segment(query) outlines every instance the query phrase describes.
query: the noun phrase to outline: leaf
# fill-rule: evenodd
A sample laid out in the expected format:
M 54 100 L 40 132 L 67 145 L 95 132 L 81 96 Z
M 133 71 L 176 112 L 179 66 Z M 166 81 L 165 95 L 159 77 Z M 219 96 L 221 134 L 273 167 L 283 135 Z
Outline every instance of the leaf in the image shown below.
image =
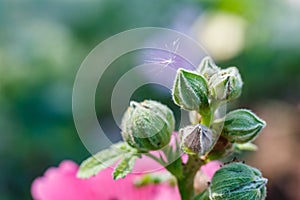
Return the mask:
M 113 178 L 116 180 L 122 178 L 124 178 L 127 174 L 131 172 L 134 166 L 135 162 L 137 158 L 137 156 L 133 154 L 129 155 L 128 155 L 123 159 L 121 160 L 115 169 L 113 173 Z
M 107 149 L 98 153 L 84 161 L 80 166 L 77 176 L 79 178 L 88 178 L 94 176 L 100 171 L 115 163 L 120 157 L 120 154 L 117 153 L 109 149 Z
M 79 170 L 77 173 L 77 177 L 80 178 L 89 178 L 96 175 L 102 170 L 112 165 L 125 155 L 128 154 L 132 154 L 137 152 L 137 150 L 130 147 L 125 143 L 121 142 L 114 145 L 113 145 L 108 149 L 98 152 L 98 153 L 82 162 L 80 166 Z

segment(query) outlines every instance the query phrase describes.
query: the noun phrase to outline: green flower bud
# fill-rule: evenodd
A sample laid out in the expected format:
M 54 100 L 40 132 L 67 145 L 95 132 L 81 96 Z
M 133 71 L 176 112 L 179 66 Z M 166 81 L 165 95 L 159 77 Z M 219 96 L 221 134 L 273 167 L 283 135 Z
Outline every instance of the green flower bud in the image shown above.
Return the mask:
M 212 131 L 205 126 L 201 124 L 198 124 L 194 126 L 188 126 L 184 128 L 180 129 L 181 143 L 181 148 L 185 153 L 190 154 L 197 154 L 204 155 L 211 147 L 213 142 L 212 139 Z
M 156 150 L 160 149 L 166 145 L 170 142 L 171 134 L 174 129 L 175 123 L 173 112 L 166 106 L 158 102 L 150 100 L 146 100 L 140 103 L 132 101 L 131 100 L 130 105 L 123 117 L 121 126 L 122 130 L 122 137 L 129 145 L 142 151 Z
M 237 68 L 235 67 L 229 67 L 229 68 L 222 70 L 221 70 L 216 73 L 209 79 L 210 92 L 211 96 L 217 100 L 226 100 L 228 101 L 233 100 L 240 96 L 242 89 L 243 83 L 241 77 Z
M 196 71 L 203 76 L 209 81 L 211 77 L 219 71 L 221 70 L 214 62 L 211 58 L 207 56 L 208 57 L 203 58 L 199 66 Z
M 196 73 L 184 70 L 185 69 L 178 69 L 173 89 L 172 97 L 173 95 L 173 100 L 177 105 L 186 110 L 192 111 L 194 110 L 200 112 L 207 112 L 209 108 L 208 95 L 208 89 L 206 81 L 202 76 Z
M 214 175 L 210 184 L 209 191 L 209 195 L 211 200 L 222 200 L 226 199 L 227 200 L 231 199 L 238 200 L 261 200 L 265 199 L 266 195 L 266 187 L 267 179 L 262 177 L 261 172 L 257 169 L 246 165 L 241 163 L 232 163 L 227 165 L 226 165 L 217 171 Z
M 264 128 L 266 123 L 249 110 L 243 109 L 239 109 L 230 112 L 226 115 L 224 125 L 222 132 L 222 136 L 228 139 L 229 141 L 239 143 L 246 143 L 251 141 L 255 139 L 258 135 L 260 131 Z

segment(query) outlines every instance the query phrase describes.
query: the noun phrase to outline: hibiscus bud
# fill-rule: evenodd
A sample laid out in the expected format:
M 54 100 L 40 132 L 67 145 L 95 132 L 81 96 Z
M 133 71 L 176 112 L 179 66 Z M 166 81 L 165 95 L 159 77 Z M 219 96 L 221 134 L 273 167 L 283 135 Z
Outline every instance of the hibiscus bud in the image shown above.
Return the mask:
M 211 95 L 217 100 L 226 100 L 228 101 L 233 100 L 240 96 L 242 89 L 243 83 L 241 77 L 237 68 L 235 67 L 229 67 L 229 68 L 222 70 L 219 71 L 212 76 L 209 81 L 210 91 Z
M 207 112 L 209 108 L 208 95 L 208 89 L 206 81 L 202 76 L 196 73 L 182 69 L 178 69 L 172 93 L 173 99 L 175 103 L 176 104 L 182 108 L 186 110 L 192 111 L 194 110 L 200 112 Z
M 249 110 L 243 109 L 239 109 L 230 112 L 226 115 L 224 125 L 222 132 L 222 136 L 228 139 L 229 141 L 239 143 L 246 143 L 251 141 L 255 139 L 263 128 L 265 127 L 265 122 Z
M 181 141 L 181 148 L 185 153 L 190 154 L 198 154 L 203 155 L 211 148 L 212 144 L 212 131 L 205 126 L 201 124 L 198 124 L 194 126 L 188 126 L 184 128 L 180 129 Z
M 142 151 L 156 150 L 160 149 L 166 145 L 170 142 L 171 135 L 174 128 L 175 122 L 174 118 L 173 113 L 168 107 L 158 102 L 150 100 L 146 100 L 140 103 L 131 101 L 129 106 L 123 117 L 121 125 L 122 131 L 122 137 L 129 145 Z
M 241 200 L 250 199 L 261 200 L 265 199 L 266 195 L 266 187 L 267 179 L 262 177 L 261 172 L 257 169 L 246 165 L 241 163 L 232 163 L 224 166 L 215 173 L 210 184 L 209 191 L 209 195 L 211 200 L 219 200 L 230 199 Z
M 210 80 L 211 76 L 221 70 L 214 62 L 211 58 L 207 56 L 208 57 L 203 58 L 198 68 L 197 67 L 197 72 L 202 75 L 208 80 Z

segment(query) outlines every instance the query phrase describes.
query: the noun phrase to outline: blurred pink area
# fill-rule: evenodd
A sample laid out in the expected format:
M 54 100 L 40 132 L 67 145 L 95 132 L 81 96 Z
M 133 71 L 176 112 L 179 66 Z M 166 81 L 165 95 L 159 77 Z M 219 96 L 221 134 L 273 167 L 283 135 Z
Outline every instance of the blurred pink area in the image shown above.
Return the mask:
M 109 168 L 102 171 L 96 176 L 89 179 L 80 179 L 76 177 L 76 174 L 78 169 L 78 165 L 71 161 L 63 161 L 58 168 L 51 168 L 47 170 L 43 177 L 38 178 L 33 182 L 31 190 L 33 198 L 36 200 L 93 200 L 97 199 L 106 200 L 133 200 L 137 199 L 142 200 L 148 200 L 180 199 L 180 196 L 178 192 L 177 187 L 173 187 L 166 183 L 154 185 L 149 185 L 137 188 L 133 183 L 135 178 L 141 176 L 141 174 L 130 174 L 123 179 L 113 181 L 112 174 L 113 169 Z M 144 165 L 147 165 L 147 161 L 144 160 Z
M 194 180 L 194 188 L 196 192 L 196 193 L 200 193 L 206 189 L 207 187 L 208 189 L 208 182 L 210 182 L 215 172 L 220 168 L 223 163 L 219 161 L 212 161 L 204 165 L 203 165 L 199 171 L 197 173 Z
M 180 196 L 177 187 L 172 186 L 167 183 L 149 185 L 141 187 L 137 187 L 133 184 L 135 179 L 144 175 L 143 173 L 129 174 L 123 179 L 113 180 L 112 175 L 113 168 L 108 168 L 102 171 L 95 176 L 89 179 L 80 179 L 76 177 L 76 174 L 78 169 L 78 165 L 72 161 L 65 160 L 56 168 L 49 168 L 45 173 L 43 177 L 39 177 L 33 182 L 31 190 L 33 198 L 36 200 L 91 200 L 99 199 L 104 200 L 136 200 L 134 199 L 143 200 L 167 200 L 165 199 L 179 200 Z M 210 180 L 215 172 L 219 169 L 221 163 L 217 161 L 213 161 L 201 167 L 202 174 L 204 174 L 205 181 Z M 135 168 L 139 168 L 139 170 L 146 169 L 150 167 L 159 167 L 159 164 L 155 164 L 152 160 L 147 157 L 143 157 L 142 159 L 138 159 Z M 162 167 L 160 171 L 165 170 Z
M 215 172 L 220 168 L 223 163 L 219 161 L 212 161 L 208 163 L 207 164 L 202 166 L 201 169 L 202 172 L 208 177 L 209 181 L 211 180 Z

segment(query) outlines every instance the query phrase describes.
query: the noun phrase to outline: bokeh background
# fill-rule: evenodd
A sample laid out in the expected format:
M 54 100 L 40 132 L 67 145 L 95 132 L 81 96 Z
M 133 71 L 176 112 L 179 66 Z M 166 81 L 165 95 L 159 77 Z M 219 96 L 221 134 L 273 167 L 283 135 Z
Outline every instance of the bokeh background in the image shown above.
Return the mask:
M 252 109 L 268 123 L 267 127 L 256 143 L 259 148 L 258 152 L 241 156 L 246 162 L 260 169 L 269 179 L 269 199 L 290 199 L 295 200 L 300 199 L 300 152 L 299 148 L 300 142 L 300 24 L 300 0 L 276 0 L 272 1 L 250 0 L 214 0 L 210 1 L 190 0 L 183 1 L 163 0 L 144 1 L 136 0 L 90 0 L 68 1 L 32 0 L 19 1 L 1 0 L 0 6 L 0 200 L 31 199 L 30 186 L 35 177 L 41 176 L 48 167 L 55 165 L 65 159 L 72 159 L 78 163 L 89 155 L 78 136 L 72 119 L 72 88 L 76 73 L 85 56 L 100 42 L 113 35 L 125 30 L 140 27 L 150 26 L 171 28 L 186 33 L 202 43 L 220 66 L 239 66 L 245 84 L 243 93 L 240 99 L 232 104 L 231 107 L 246 107 Z M 111 138 L 117 140 L 119 132 L 111 118 L 110 99 L 105 97 L 97 107 L 99 120 L 112 134 Z M 137 100 L 150 96 L 174 107 L 168 93 L 154 86 L 146 86 L 133 94 Z M 120 71 L 110 70 L 97 92 L 100 96 L 110 91 L 120 75 Z M 125 68 L 135 62 L 130 57 L 117 62 Z

